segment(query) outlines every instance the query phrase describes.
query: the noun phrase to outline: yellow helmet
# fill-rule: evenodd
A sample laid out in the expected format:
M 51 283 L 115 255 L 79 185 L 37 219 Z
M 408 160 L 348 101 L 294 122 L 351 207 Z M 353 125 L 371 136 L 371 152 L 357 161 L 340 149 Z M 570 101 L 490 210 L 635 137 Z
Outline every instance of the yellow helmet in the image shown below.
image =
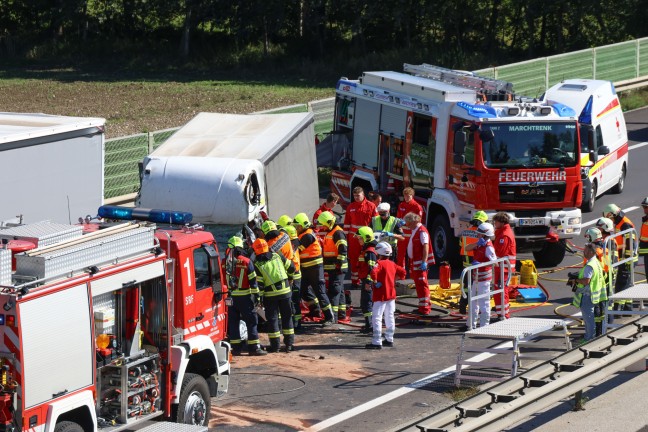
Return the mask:
M 290 216 L 286 215 L 281 215 L 283 216 L 280 216 L 276 223 L 277 226 L 284 228 L 292 224 L 292 219 Z
M 293 220 L 294 224 L 307 228 L 311 225 L 308 216 L 304 213 L 298 213 Z
M 244 247 L 244 245 L 243 241 L 240 237 L 234 236 L 233 236 L 229 239 L 227 244 L 228 248 L 232 249 L 236 247 Z
M 265 220 L 261 226 L 261 229 L 264 234 L 268 234 L 271 231 L 277 230 L 277 225 L 271 220 Z
M 473 218 L 482 222 L 487 222 L 488 220 L 488 216 L 484 211 L 480 210 L 476 212 L 475 212 L 473 216 Z
M 363 241 L 364 243 L 368 243 L 374 240 L 374 234 L 373 230 L 369 227 L 368 226 L 364 226 L 359 228 L 356 234 L 356 236 L 360 237 Z
M 291 225 L 287 225 L 289 226 L 284 227 L 285 230 L 291 240 L 298 239 L 298 235 L 295 227 Z
M 319 224 L 328 228 L 332 228 L 336 221 L 336 220 L 335 216 L 330 212 L 328 211 L 324 211 L 319 215 L 317 220 Z

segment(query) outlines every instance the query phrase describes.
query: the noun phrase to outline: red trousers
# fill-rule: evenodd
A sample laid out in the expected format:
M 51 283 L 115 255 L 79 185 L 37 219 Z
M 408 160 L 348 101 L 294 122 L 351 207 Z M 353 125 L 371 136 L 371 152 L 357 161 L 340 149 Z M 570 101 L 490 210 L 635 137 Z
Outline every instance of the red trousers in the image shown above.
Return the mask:
M 415 270 L 411 268 L 410 270 L 410 274 L 414 282 L 418 300 L 418 312 L 421 314 L 429 314 L 431 311 L 430 292 L 429 287 L 427 271 Z

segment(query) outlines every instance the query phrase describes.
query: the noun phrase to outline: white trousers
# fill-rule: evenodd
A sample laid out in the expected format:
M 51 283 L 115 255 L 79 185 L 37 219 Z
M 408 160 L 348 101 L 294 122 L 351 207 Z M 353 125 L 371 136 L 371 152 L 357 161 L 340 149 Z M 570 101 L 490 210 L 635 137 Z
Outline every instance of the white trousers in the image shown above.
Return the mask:
M 395 321 L 394 317 L 395 305 L 395 300 L 390 300 L 388 301 L 377 301 L 373 303 L 372 314 L 372 321 L 373 333 L 372 344 L 377 345 L 382 345 L 382 327 L 383 313 L 385 320 L 385 340 L 392 343 L 395 331 Z
M 484 327 L 490 323 L 491 306 L 490 299 L 490 291 L 491 281 L 480 282 L 474 281 L 471 288 L 471 296 L 474 297 L 478 295 L 484 295 L 483 297 L 476 300 L 472 300 L 470 306 L 472 309 L 472 313 L 473 321 L 472 326 L 473 328 L 477 326 L 477 320 L 479 317 L 479 326 Z M 467 322 L 467 326 L 471 327 L 471 323 Z

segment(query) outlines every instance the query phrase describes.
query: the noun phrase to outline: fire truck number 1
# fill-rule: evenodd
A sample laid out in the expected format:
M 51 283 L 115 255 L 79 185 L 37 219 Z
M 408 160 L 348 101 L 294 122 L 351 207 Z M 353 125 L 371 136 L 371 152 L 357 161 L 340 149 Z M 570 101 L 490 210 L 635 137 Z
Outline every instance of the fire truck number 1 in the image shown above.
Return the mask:
M 189 258 L 187 256 L 187 258 L 183 266 L 186 270 L 187 274 L 187 286 L 190 287 L 192 286 L 191 273 Z

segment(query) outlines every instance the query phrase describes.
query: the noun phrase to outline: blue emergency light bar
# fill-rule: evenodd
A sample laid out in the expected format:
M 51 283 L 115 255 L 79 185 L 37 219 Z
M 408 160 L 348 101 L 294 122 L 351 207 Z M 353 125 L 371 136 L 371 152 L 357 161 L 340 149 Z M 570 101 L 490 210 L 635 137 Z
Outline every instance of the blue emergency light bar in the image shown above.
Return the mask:
M 116 206 L 105 205 L 98 208 L 98 215 L 103 218 L 121 220 L 138 220 L 166 224 L 179 224 L 183 225 L 191 222 L 193 217 L 192 213 L 188 212 L 155 209 L 135 208 Z
M 470 116 L 478 118 L 496 118 L 497 114 L 494 108 L 490 106 L 484 105 L 477 105 L 469 104 L 465 102 L 458 102 L 457 106 L 466 110 Z

